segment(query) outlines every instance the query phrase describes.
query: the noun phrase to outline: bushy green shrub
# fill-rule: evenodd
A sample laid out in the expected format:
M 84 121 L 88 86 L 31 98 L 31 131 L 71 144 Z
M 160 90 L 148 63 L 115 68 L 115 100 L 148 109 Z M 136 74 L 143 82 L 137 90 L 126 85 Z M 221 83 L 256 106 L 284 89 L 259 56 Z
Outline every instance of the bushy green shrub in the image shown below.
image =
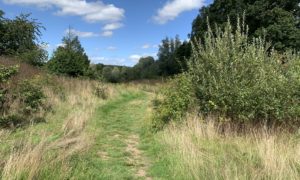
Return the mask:
M 277 122 L 292 123 L 299 122 L 300 112 L 300 57 L 298 53 L 286 52 L 280 54 L 273 50 L 262 38 L 250 40 L 247 35 L 247 26 L 238 22 L 235 32 L 228 21 L 224 31 L 217 27 L 215 31 L 209 29 L 205 36 L 203 44 L 199 42 L 194 43 L 192 56 L 189 62 L 189 70 L 190 78 L 193 83 L 200 109 L 203 114 L 212 114 L 231 119 L 234 122 L 252 122 L 250 123 L 262 122 L 279 123 Z
M 172 120 L 173 121 L 179 121 L 184 117 L 191 106 L 193 104 L 194 94 L 192 87 L 192 83 L 187 74 L 183 74 L 176 76 L 170 83 L 169 87 L 163 90 L 161 94 L 161 98 L 157 98 L 153 101 L 154 107 L 154 111 L 155 111 L 152 123 L 153 128 L 156 129 L 160 129 L 166 124 Z
M 27 80 L 26 80 L 19 84 L 19 88 L 17 91 L 16 95 L 21 107 L 20 110 L 24 115 L 30 115 L 37 112 L 43 107 L 44 103 L 45 96 L 40 86 L 36 84 L 31 81 Z
M 26 80 L 19 83 L 12 89 L 7 89 L 7 94 L 4 98 L 5 106 L 2 107 L 0 114 L 1 114 L 0 121 L 0 127 L 4 128 L 19 127 L 34 122 L 38 122 L 42 121 L 43 117 L 41 112 L 46 108 L 45 103 L 45 96 L 42 90 L 42 87 L 32 80 Z
M 5 83 L 8 81 L 11 76 L 15 74 L 18 70 L 18 66 L 9 67 L 5 67 L 0 65 L 0 110 L 1 108 L 0 113 L 1 115 L 5 109 L 4 108 L 4 104 L 6 100 L 6 98 L 5 96 L 7 92 L 7 88 L 5 87 Z

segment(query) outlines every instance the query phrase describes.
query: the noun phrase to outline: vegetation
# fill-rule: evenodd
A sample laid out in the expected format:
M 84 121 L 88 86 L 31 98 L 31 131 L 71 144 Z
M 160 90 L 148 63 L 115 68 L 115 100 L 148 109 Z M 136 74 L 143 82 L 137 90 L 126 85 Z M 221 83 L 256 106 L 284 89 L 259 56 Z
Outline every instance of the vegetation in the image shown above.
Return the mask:
M 1 109 L 0 114 L 1 114 L 0 123 L 0 128 L 13 128 L 22 126 L 27 125 L 31 123 L 43 121 L 44 109 L 47 109 L 46 105 L 44 101 L 45 97 L 43 92 L 41 90 L 41 86 L 38 79 L 34 77 L 31 77 L 35 79 L 21 79 L 16 77 L 12 80 L 12 76 L 18 74 L 18 66 L 7 67 L 1 67 L 1 81 L 0 85 L 1 89 L 0 93 L 1 101 L 0 105 Z M 11 59 L 7 61 L 12 61 Z
M 299 45 L 299 5 L 294 1 L 245 0 L 239 1 L 216 0 L 212 5 L 202 8 L 199 15 L 193 23 L 192 41 L 181 42 L 179 37 L 163 39 L 159 49 L 157 61 L 152 57 L 142 57 L 134 67 L 91 64 L 77 36 L 69 32 L 62 40 L 63 45 L 57 48 L 48 62 L 46 54 L 39 42 L 41 26 L 36 20 L 29 19 L 29 15 L 21 15 L 12 20 L 4 18 L 4 12 L 0 12 L 0 179 L 229 179 L 297 179 L 300 175 L 299 130 L 300 120 L 300 64 Z M 242 22 L 235 16 L 246 11 Z M 210 23 L 217 24 L 212 29 Z M 244 22 L 250 23 L 249 29 Z M 237 26 L 232 26 L 231 20 Z
M 217 24 L 222 27 L 225 27 L 228 18 L 233 19 L 235 24 L 237 21 L 236 16 L 245 13 L 245 21 L 249 26 L 249 34 L 250 38 L 257 37 L 266 37 L 266 41 L 271 42 L 275 49 L 281 51 L 289 49 L 295 49 L 299 51 L 300 43 L 300 34 L 299 23 L 300 9 L 298 0 L 284 0 L 286 1 L 278 0 L 215 0 L 212 4 L 201 9 L 196 19 L 194 20 L 191 34 L 192 38 L 204 38 L 208 26 L 207 19 L 208 18 L 210 23 Z
M 201 114 L 205 116 L 212 115 L 219 117 L 219 121 L 230 121 L 236 123 L 241 123 L 262 124 L 266 123 L 270 125 L 279 124 L 289 125 L 294 124 L 299 124 L 300 110 L 300 100 L 298 90 L 300 83 L 299 79 L 300 61 L 300 56 L 296 53 L 288 51 L 283 54 L 277 52 L 269 47 L 262 38 L 250 40 L 246 32 L 247 27 L 238 22 L 234 31 L 229 21 L 224 30 L 218 28 L 213 32 L 210 27 L 204 38 L 204 43 L 199 43 L 194 45 L 192 54 L 188 66 L 189 68 L 186 79 L 181 79 L 177 78 L 178 83 L 170 87 L 169 93 L 165 93 L 165 98 L 161 101 L 162 107 L 157 108 L 157 112 L 161 117 L 162 121 L 167 122 L 164 117 L 174 120 L 179 118 L 171 115 L 176 112 L 182 116 L 187 110 L 188 104 L 191 98 L 189 94 L 194 93 L 197 104 Z M 186 89 L 182 94 L 175 96 L 180 93 L 182 89 Z M 183 86 L 182 83 L 187 83 Z
M 203 119 L 196 116 L 190 116 L 185 123 L 177 126 L 173 125 L 167 127 L 149 140 L 147 152 L 153 159 L 154 164 L 149 171 L 151 176 L 155 179 L 223 179 L 227 180 L 234 179 L 276 179 L 280 180 L 289 179 L 296 179 L 300 176 L 299 165 L 299 134 L 291 134 L 286 132 L 281 129 L 277 130 L 268 130 L 260 128 L 248 127 L 244 134 L 238 134 L 239 129 L 232 127 L 224 127 L 212 119 Z
M 58 47 L 57 49 L 53 54 L 53 56 L 47 64 L 48 69 L 52 72 L 59 74 L 63 74 L 74 77 L 83 76 L 87 72 L 89 68 L 90 62 L 82 47 L 78 38 L 78 37 L 71 33 L 70 29 L 68 35 L 63 38 L 62 42 L 63 46 Z
M 41 31 L 43 28 L 40 23 L 33 19 L 30 19 L 30 14 L 22 14 L 11 20 L 3 17 L 4 16 L 4 12 L 0 10 L 0 56 L 16 56 L 23 61 L 36 66 L 40 66 L 44 64 L 47 59 L 47 52 L 43 49 L 41 44 L 39 44 L 39 40 L 41 35 Z

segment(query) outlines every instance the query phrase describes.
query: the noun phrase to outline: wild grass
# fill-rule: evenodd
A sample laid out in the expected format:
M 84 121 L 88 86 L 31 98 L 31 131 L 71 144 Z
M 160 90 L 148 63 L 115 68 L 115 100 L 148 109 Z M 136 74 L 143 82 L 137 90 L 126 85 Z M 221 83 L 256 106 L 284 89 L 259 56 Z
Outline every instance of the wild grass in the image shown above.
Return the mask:
M 68 164 L 68 159 L 75 154 L 87 150 L 93 142 L 93 137 L 85 130 L 89 120 L 93 115 L 94 111 L 103 100 L 97 97 L 94 92 L 98 82 L 85 80 L 66 78 L 59 78 L 57 77 L 50 80 L 53 84 L 49 83 L 49 79 L 45 79 L 47 85 L 43 86 L 43 90 L 47 97 L 48 102 L 52 107 L 52 112 L 45 117 L 46 123 L 31 126 L 23 129 L 19 129 L 14 132 L 1 130 L 0 142 L 6 147 L 0 150 L 1 157 L 0 166 L 0 178 L 5 179 L 62 179 L 66 177 L 72 168 Z M 108 93 L 111 95 L 110 88 L 107 88 Z
M 300 138 L 299 134 L 293 134 L 285 132 L 267 130 L 263 128 L 249 128 L 247 133 L 240 133 L 232 128 L 219 125 L 213 119 L 205 122 L 200 117 L 190 117 L 184 125 L 171 125 L 162 132 L 156 136 L 157 141 L 160 143 L 164 150 L 158 156 L 162 156 L 161 160 L 164 165 L 162 171 L 170 172 L 161 176 L 170 179 L 261 179 L 274 179 L 278 180 L 289 179 L 298 179 L 300 176 Z

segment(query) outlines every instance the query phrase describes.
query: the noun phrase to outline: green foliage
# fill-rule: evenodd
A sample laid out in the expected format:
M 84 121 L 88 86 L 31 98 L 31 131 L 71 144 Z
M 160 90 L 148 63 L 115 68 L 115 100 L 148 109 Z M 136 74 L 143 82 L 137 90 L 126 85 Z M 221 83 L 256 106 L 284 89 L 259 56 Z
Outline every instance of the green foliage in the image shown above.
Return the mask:
M 4 83 L 8 81 L 9 78 L 16 73 L 17 73 L 18 69 L 18 66 L 10 67 L 5 67 L 1 65 L 0 66 L 0 83 Z
M 23 114 L 28 115 L 32 115 L 32 114 L 37 112 L 42 108 L 44 104 L 45 96 L 41 89 L 43 88 L 38 85 L 32 81 L 26 80 L 19 84 L 19 85 L 18 89 L 16 93 L 17 98 L 20 103 L 21 108 L 19 109 Z
M 54 52 L 52 57 L 48 63 L 47 66 L 50 71 L 57 74 L 62 74 L 74 77 L 76 77 L 84 75 L 87 70 L 88 72 L 90 62 L 87 55 L 85 54 L 84 49 L 83 49 L 77 36 L 74 36 L 70 31 L 67 36 L 63 38 L 62 42 L 63 42 L 64 46 L 62 46 L 58 47 L 56 51 Z
M 4 103 L 7 101 L 6 96 L 8 90 L 7 89 L 5 86 L 5 85 L 11 76 L 18 72 L 18 66 L 10 67 L 5 67 L 0 65 L 0 109 L 1 107 L 0 114 L 2 114 L 3 113 L 5 109 L 4 108 Z
M 300 13 L 299 0 L 215 0 L 211 5 L 202 8 L 193 23 L 192 31 L 191 35 L 192 39 L 197 38 L 203 39 L 208 26 L 207 17 L 211 23 L 215 23 L 225 28 L 228 16 L 235 24 L 237 21 L 237 14 L 241 15 L 245 12 L 246 19 L 245 20 L 249 27 L 249 36 L 252 37 L 266 36 L 266 40 L 271 42 L 277 50 L 283 51 L 290 48 L 299 50 L 300 44 L 300 38 L 299 19 Z
M 187 74 L 182 74 L 177 76 L 171 81 L 171 82 L 169 87 L 162 91 L 162 99 L 158 98 L 154 100 L 154 107 L 155 111 L 152 123 L 153 128 L 156 129 L 161 129 L 163 126 L 171 121 L 180 121 L 186 114 L 190 107 L 193 103 L 194 95 L 192 83 Z
M 197 101 L 199 104 L 201 112 L 205 114 L 214 114 L 228 118 L 235 122 L 265 122 L 276 123 L 280 122 L 289 123 L 299 122 L 300 112 L 300 98 L 299 94 L 300 80 L 300 57 L 298 53 L 287 52 L 283 53 L 278 53 L 270 48 L 266 44 L 264 40 L 260 38 L 249 41 L 247 33 L 247 27 L 238 22 L 234 32 L 232 27 L 228 21 L 224 31 L 219 28 L 213 30 L 209 29 L 205 36 L 203 46 L 199 42 L 193 46 L 193 53 L 189 65 L 189 73 L 196 92 Z
M 144 57 L 140 58 L 139 62 L 133 67 L 132 72 L 133 70 L 133 75 L 132 79 L 148 79 L 155 78 L 158 74 L 158 66 L 155 62 L 154 58 L 150 56 L 146 57 Z
M 0 17 L 0 55 L 12 56 L 16 56 L 29 63 L 33 65 L 37 65 L 39 66 L 43 64 L 47 59 L 47 52 L 40 47 L 39 43 L 39 39 L 41 35 L 41 29 L 43 29 L 40 23 L 39 23 L 34 19 L 30 19 L 30 14 L 22 14 L 11 20 L 3 17 L 4 13 L 1 10 Z
M 14 89 L 10 88 L 11 89 L 5 89 L 5 94 L 2 94 L 3 90 L 1 93 L 1 108 L 0 115 L 1 113 L 0 123 L 0 127 L 6 128 L 19 127 L 33 122 L 37 122 L 41 121 L 43 117 L 36 115 L 46 108 L 45 103 L 45 96 L 40 85 L 34 81 L 25 80 L 19 83 Z M 13 69 L 12 72 L 16 72 Z
M 159 45 L 158 60 L 160 75 L 167 76 L 176 74 L 180 72 L 181 68 L 179 63 L 177 62 L 176 57 L 176 51 L 182 44 L 179 38 L 179 36 L 176 36 L 175 39 L 169 39 L 168 37 L 162 40 L 162 42 L 160 46 Z
M 26 51 L 19 55 L 19 58 L 24 62 L 30 64 L 34 66 L 43 66 L 48 59 L 48 54 L 46 50 L 41 47 L 34 47 L 36 48 Z

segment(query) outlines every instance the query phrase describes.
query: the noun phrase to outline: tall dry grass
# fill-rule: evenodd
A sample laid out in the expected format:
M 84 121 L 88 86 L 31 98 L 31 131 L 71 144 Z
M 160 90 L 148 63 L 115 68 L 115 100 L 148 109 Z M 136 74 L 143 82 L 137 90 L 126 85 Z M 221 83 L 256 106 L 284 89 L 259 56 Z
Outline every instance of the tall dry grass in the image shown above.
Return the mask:
M 45 131 L 42 129 L 36 130 L 20 140 L 16 140 L 9 156 L 5 158 L 3 164 L 2 179 L 18 179 L 22 178 L 27 179 L 38 179 L 43 178 L 40 171 L 44 171 L 45 167 L 56 168 L 65 168 L 57 171 L 62 172 L 60 179 L 72 168 L 68 166 L 68 160 L 72 155 L 86 150 L 93 142 L 93 138 L 86 130 L 89 119 L 91 119 L 96 108 L 103 100 L 97 97 L 94 92 L 97 85 L 98 87 L 100 82 L 68 78 L 55 78 L 50 81 L 54 81 L 54 85 L 44 86 L 44 92 L 48 98 L 48 102 L 53 108 L 53 114 L 58 113 L 60 108 L 63 108 L 68 111 L 64 119 L 60 120 L 46 119 L 47 123 L 61 123 L 61 127 L 56 130 L 61 132 L 59 137 L 54 140 L 50 140 L 59 132 L 53 132 Z M 108 94 L 111 94 L 110 88 L 107 88 Z M 59 167 L 55 167 L 57 163 L 61 165 Z M 36 141 L 38 133 L 38 143 Z
M 163 132 L 161 142 L 166 145 L 170 162 L 170 169 L 172 169 L 174 179 L 225 179 L 229 180 L 234 179 L 274 179 L 278 180 L 289 179 L 299 179 L 300 175 L 300 136 L 296 134 L 291 134 L 283 132 L 269 131 L 263 128 L 255 129 L 250 128 L 246 134 L 242 134 L 228 127 L 224 129 L 224 127 L 217 124 L 212 120 L 205 122 L 197 117 L 190 117 L 184 126 L 171 125 Z

